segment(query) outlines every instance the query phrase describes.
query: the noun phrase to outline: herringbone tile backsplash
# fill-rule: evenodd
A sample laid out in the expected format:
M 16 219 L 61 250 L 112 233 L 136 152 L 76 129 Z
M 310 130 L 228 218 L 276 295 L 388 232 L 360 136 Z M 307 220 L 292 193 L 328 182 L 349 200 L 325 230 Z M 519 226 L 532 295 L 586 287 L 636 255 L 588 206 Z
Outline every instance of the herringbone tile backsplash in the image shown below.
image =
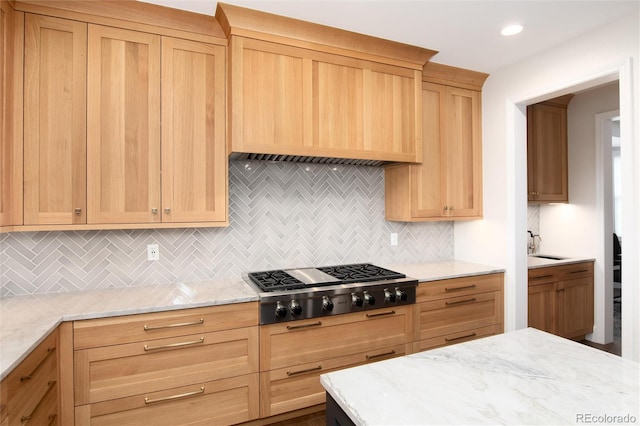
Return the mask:
M 243 272 L 290 267 L 319 266 L 356 262 L 389 263 L 408 263 L 451 259 L 453 255 L 453 222 L 440 222 L 417 224 L 387 222 L 384 218 L 384 173 L 382 168 L 361 166 L 337 166 L 310 164 L 232 161 L 230 165 L 230 227 L 223 228 L 17 233 L 1 234 L 0 239 L 0 297 L 29 294 L 62 292 L 93 289 L 240 277 Z M 160 261 L 147 262 L 146 245 L 158 242 L 160 249 Z M 398 232 L 399 246 L 391 246 L 389 241 L 391 232 Z

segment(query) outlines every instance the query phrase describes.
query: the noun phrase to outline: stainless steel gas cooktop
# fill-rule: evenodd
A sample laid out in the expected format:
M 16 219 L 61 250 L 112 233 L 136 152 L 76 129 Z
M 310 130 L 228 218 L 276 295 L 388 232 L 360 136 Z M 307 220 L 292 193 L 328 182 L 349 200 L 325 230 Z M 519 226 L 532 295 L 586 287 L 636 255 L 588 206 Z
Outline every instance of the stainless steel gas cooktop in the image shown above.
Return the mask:
M 266 324 L 327 316 L 415 303 L 415 292 L 417 280 L 391 270 L 367 263 L 310 268 L 303 268 L 254 272 L 247 274 L 247 281 L 255 287 L 260 297 L 260 324 Z

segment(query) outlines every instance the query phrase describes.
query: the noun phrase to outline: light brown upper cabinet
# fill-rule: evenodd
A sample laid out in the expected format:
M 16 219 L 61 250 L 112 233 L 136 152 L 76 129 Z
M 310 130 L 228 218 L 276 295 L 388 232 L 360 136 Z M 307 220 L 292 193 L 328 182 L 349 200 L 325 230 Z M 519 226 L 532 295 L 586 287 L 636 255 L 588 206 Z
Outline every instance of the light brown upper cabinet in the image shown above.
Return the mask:
M 86 224 L 86 69 L 87 25 L 81 22 L 30 14 L 25 15 L 24 104 L 24 198 L 24 225 L 57 224 Z
M 533 105 L 527 106 L 527 136 L 528 182 L 528 201 L 533 204 L 549 202 L 568 202 L 567 124 L 567 106 L 574 95 L 570 94 Z
M 233 157 L 238 153 L 354 159 L 376 162 L 415 162 L 421 160 L 421 70 L 423 65 L 435 52 L 309 23 L 219 3 L 216 15 L 230 38 L 230 128 L 229 151 Z
M 0 73 L 0 212 L 0 227 L 16 225 L 21 225 L 23 221 L 23 188 L 22 184 L 23 166 L 23 147 L 22 143 L 23 121 L 22 109 L 23 67 L 24 13 L 16 11 L 7 1 L 1 1 L 0 6 L 0 56 L 1 60 Z
M 164 37 L 162 41 L 162 202 L 163 206 L 162 217 L 163 222 L 225 222 L 227 218 L 227 159 L 225 147 L 225 47 Z
M 160 36 L 151 34 L 89 24 L 88 34 L 87 125 L 87 155 L 88 223 L 152 223 L 161 221 L 160 162 L 160 65 L 161 43 Z
M 0 93 L 2 100 L 0 127 L 0 231 L 23 231 L 140 228 L 206 227 L 228 225 L 226 130 L 226 37 L 215 17 L 171 9 L 139 2 L 14 2 L 0 1 L 0 55 L 2 59 Z
M 473 219 L 482 217 L 482 156 L 481 133 L 481 86 L 488 75 L 480 73 L 431 63 L 425 67 L 422 86 L 422 164 L 408 165 L 393 165 L 385 167 L 385 214 L 388 221 L 416 221 Z

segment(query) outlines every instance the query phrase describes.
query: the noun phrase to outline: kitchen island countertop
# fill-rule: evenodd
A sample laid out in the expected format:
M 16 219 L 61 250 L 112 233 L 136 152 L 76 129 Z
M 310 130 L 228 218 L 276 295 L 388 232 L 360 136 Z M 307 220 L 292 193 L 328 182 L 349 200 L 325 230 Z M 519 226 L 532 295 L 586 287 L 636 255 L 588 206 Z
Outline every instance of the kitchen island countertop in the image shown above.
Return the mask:
M 531 328 L 520 330 L 321 375 L 321 382 L 329 394 L 356 425 L 501 424 L 531 424 L 540 425 L 563 424 L 618 423 L 637 424 L 640 420 L 639 403 L 640 364 L 578 343 Z

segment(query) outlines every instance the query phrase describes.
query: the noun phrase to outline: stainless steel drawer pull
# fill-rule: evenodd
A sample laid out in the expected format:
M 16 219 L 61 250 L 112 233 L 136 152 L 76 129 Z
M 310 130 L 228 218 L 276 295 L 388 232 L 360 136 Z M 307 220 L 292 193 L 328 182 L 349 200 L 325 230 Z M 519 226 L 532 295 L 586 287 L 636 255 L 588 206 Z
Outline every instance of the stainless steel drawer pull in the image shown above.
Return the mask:
M 47 349 L 47 354 L 43 360 L 37 365 L 31 373 L 31 374 L 25 376 L 21 376 L 20 379 L 21 383 L 27 381 L 31 380 L 33 376 L 35 373 L 45 361 L 51 353 L 55 351 L 56 347 L 50 347 L 48 348 Z
M 201 394 L 205 393 L 205 388 L 203 385 L 199 390 L 191 392 L 184 393 L 170 396 L 156 399 L 151 399 L 146 396 L 144 400 L 145 404 L 151 404 L 174 400 L 184 398 L 195 396 Z
M 581 270 L 569 271 L 570 274 L 572 274 L 588 272 L 588 269 L 583 269 Z
M 173 324 L 161 326 L 154 326 L 144 325 L 143 328 L 145 331 L 149 331 L 169 328 L 182 327 L 196 325 L 200 325 L 204 323 L 204 318 L 200 318 L 199 320 L 191 322 Z
M 293 330 L 307 328 L 312 327 L 319 326 L 323 325 L 321 321 L 316 321 L 318 322 L 304 324 L 291 326 L 291 325 L 286 326 L 287 330 Z
M 470 299 L 466 299 L 458 301 L 446 302 L 445 303 L 446 306 L 452 306 L 469 303 L 473 303 L 477 301 L 477 299 L 476 298 L 472 298 Z
M 303 370 L 297 371 L 288 371 L 286 372 L 287 376 L 292 376 L 307 373 L 315 371 L 323 370 L 321 365 L 318 365 L 318 366 L 311 368 Z
M 445 338 L 446 343 L 447 342 L 450 342 L 460 340 L 469 338 L 474 337 L 476 337 L 477 334 L 474 332 L 473 333 L 466 335 L 453 338 Z
M 380 317 L 381 316 L 394 315 L 396 312 L 393 310 L 391 311 L 379 313 L 372 313 L 374 314 L 367 313 L 366 316 L 368 318 Z
M 204 337 L 201 337 L 201 338 L 195 341 L 184 342 L 169 344 L 165 345 L 153 346 L 144 345 L 144 349 L 145 351 L 149 351 L 163 349 L 168 349 L 175 348 L 192 345 L 200 344 L 204 343 Z
M 468 289 L 476 288 L 477 285 L 476 284 L 472 284 L 470 285 L 465 286 L 450 288 L 445 288 L 445 292 L 451 292 L 463 290 Z
M 532 277 L 530 278 L 534 280 L 543 279 L 551 278 L 554 276 L 551 274 L 550 275 L 546 275 L 540 276 Z
M 366 355 L 366 359 L 369 360 L 375 359 L 378 358 L 396 354 L 395 350 L 391 350 L 391 351 L 384 353 L 373 355 Z

